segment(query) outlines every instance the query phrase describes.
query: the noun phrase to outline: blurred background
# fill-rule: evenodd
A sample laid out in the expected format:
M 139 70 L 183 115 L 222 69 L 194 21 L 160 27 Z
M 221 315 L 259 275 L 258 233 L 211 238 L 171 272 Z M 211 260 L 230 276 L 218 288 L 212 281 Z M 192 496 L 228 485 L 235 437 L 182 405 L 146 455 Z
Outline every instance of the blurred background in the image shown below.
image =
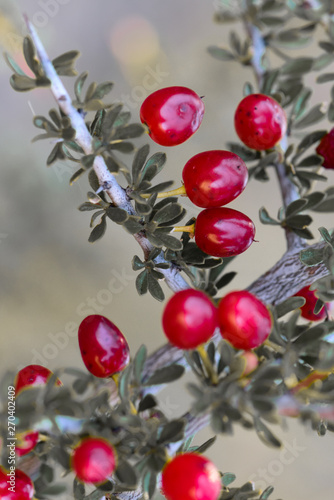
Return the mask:
M 68 182 L 76 167 L 61 161 L 48 168 L 45 163 L 52 146 L 47 140 L 31 144 L 31 139 L 40 132 L 32 124 L 33 114 L 46 116 L 54 102 L 46 89 L 20 94 L 13 91 L 9 84 L 10 70 L 0 58 L 1 111 L 0 230 L 0 309 L 1 321 L 0 344 L 0 375 L 8 369 L 16 371 L 28 364 L 37 363 L 53 369 L 63 366 L 83 367 L 76 339 L 77 326 L 84 317 L 95 312 L 109 317 L 125 333 L 133 353 L 144 342 L 151 352 L 164 343 L 160 321 L 163 305 L 148 296 L 138 297 L 134 284 L 136 276 L 131 267 L 133 254 L 142 255 L 135 241 L 120 227 L 110 223 L 105 238 L 94 244 L 88 244 L 90 214 L 78 212 L 77 207 L 85 201 L 89 185 L 85 177 L 70 187 Z M 139 121 L 139 108 L 144 98 L 156 89 L 172 85 L 188 86 L 204 97 L 206 112 L 202 125 L 196 134 L 183 145 L 167 150 L 168 161 L 158 180 L 174 179 L 176 186 L 180 184 L 182 167 L 190 157 L 204 150 L 225 148 L 226 141 L 236 140 L 233 124 L 234 111 L 241 98 L 244 81 L 253 81 L 252 72 L 236 63 L 222 63 L 209 56 L 206 50 L 209 45 L 227 45 L 229 33 L 235 26 L 213 24 L 214 2 L 198 0 L 170 0 L 166 2 L 155 0 L 120 0 L 92 2 L 85 0 L 0 0 L 0 43 L 18 62 L 22 61 L 20 50 L 25 30 L 21 13 L 26 12 L 37 29 L 51 59 L 69 50 L 78 49 L 82 54 L 77 63 L 78 72 L 89 70 L 90 80 L 115 82 L 110 99 L 123 102 L 135 121 Z M 334 456 L 333 435 L 321 438 L 297 422 L 290 421 L 276 433 L 287 444 L 286 451 L 267 449 L 252 432 L 235 429 L 235 436 L 221 436 L 208 454 L 223 472 L 235 472 L 239 484 L 251 479 L 262 489 L 271 484 L 276 488 L 272 498 L 329 500 L 333 498 L 334 481 L 332 472 Z M 250 182 L 245 192 L 231 205 L 253 219 L 257 227 L 257 241 L 230 266 L 239 273 L 228 289 L 244 288 L 279 259 L 285 249 L 284 235 L 279 229 L 261 225 L 258 218 L 258 209 L 264 205 L 274 217 L 281 203 L 274 175 L 268 184 Z M 161 393 L 161 405 L 167 416 L 181 415 L 190 400 L 186 398 L 182 381 Z M 326 85 L 315 89 L 314 101 L 327 100 Z M 315 218 L 314 235 L 319 225 L 333 226 L 330 217 Z M 137 141 L 138 145 L 150 141 L 151 153 L 162 150 L 146 137 Z M 189 218 L 198 212 L 184 198 Z M 196 441 L 201 442 L 211 436 L 210 431 L 202 431 Z M 72 92 L 74 79 L 64 78 L 67 88 Z M 123 160 L 130 164 L 132 158 L 123 156 Z

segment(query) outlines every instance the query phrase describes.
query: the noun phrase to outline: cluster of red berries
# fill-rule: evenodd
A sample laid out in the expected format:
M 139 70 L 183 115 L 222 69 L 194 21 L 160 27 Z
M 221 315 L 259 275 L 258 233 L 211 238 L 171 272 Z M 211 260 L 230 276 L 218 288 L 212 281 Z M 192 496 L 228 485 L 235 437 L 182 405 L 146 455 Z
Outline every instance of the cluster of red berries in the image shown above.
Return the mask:
M 191 158 L 183 168 L 183 191 L 195 205 L 205 209 L 198 216 L 194 225 L 189 230 L 194 233 L 196 243 L 201 250 L 214 257 L 225 257 L 238 255 L 246 250 L 254 240 L 255 227 L 252 221 L 243 213 L 223 206 L 232 201 L 244 191 L 248 180 L 248 170 L 242 159 L 237 155 L 228 151 L 214 150 L 200 153 Z M 141 121 L 147 126 L 150 137 L 159 144 L 165 146 L 174 146 L 182 143 L 194 134 L 201 124 L 204 112 L 203 100 L 193 91 L 184 87 L 168 87 L 154 92 L 143 102 L 140 112 Z M 235 113 L 235 128 L 240 138 L 247 146 L 259 150 L 269 149 L 276 145 L 285 134 L 287 123 L 284 111 L 274 99 L 261 94 L 254 94 L 243 98 Z M 180 194 L 180 188 L 176 191 Z
M 235 348 L 247 350 L 255 348 L 262 344 L 268 337 L 272 327 L 272 322 L 270 313 L 264 304 L 256 297 L 248 291 L 238 291 L 230 292 L 221 299 L 217 308 L 205 293 L 198 290 L 188 289 L 176 293 L 170 298 L 163 312 L 162 323 L 165 334 L 171 344 L 182 349 L 193 349 L 208 341 L 212 336 L 215 330 L 219 328 L 223 338 L 229 341 Z

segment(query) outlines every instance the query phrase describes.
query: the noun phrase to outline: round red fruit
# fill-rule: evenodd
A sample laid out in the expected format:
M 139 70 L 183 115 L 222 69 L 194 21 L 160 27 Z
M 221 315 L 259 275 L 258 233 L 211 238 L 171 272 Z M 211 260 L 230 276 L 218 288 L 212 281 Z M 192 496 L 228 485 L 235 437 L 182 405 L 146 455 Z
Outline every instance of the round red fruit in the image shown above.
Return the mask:
M 163 146 L 174 146 L 183 143 L 195 133 L 201 124 L 204 112 L 204 105 L 201 98 L 192 90 L 188 88 L 179 86 L 174 86 L 161 89 L 154 92 L 147 97 L 143 103 L 140 110 L 140 120 L 149 128 L 149 134 L 153 141 Z
M 326 169 L 334 169 L 334 127 L 330 132 L 324 135 L 316 149 L 317 154 L 323 157 L 322 166 Z
M 247 167 L 241 158 L 232 152 L 220 150 L 213 150 L 200 153 L 191 158 L 184 167 L 182 175 L 185 189 L 188 197 L 195 205 L 204 208 L 219 207 L 229 203 L 239 196 L 245 188 L 248 180 L 248 172 Z
M 11 473 L 0 466 L 0 496 L 1 500 L 32 500 L 34 493 L 34 489 L 33 484 L 30 478 L 22 470 L 16 469 Z M 15 491 L 9 490 L 10 487 L 14 488 Z M 13 484 L 10 484 L 12 480 Z
M 162 320 L 163 328 L 166 336 L 171 344 L 182 349 L 193 349 L 206 342 L 210 339 L 218 325 L 216 308 L 207 295 L 202 291 L 191 289 L 176 292 L 169 300 L 164 310 Z
M 196 499 L 203 500 L 218 500 L 221 490 L 221 480 L 220 475 L 214 464 L 205 457 L 201 455 L 193 453 L 185 453 L 176 456 L 165 466 L 162 472 L 162 492 L 168 500 L 192 500 Z
M 128 344 L 124 336 L 114 323 L 105 317 L 100 315 L 90 315 L 83 320 L 79 326 L 78 335 L 79 345 L 83 361 L 86 367 L 94 376 L 102 378 L 109 377 L 123 370 L 130 360 L 130 353 Z
M 228 257 L 240 254 L 249 248 L 255 237 L 255 227 L 251 219 L 244 214 L 236 210 L 223 207 L 218 208 L 207 208 L 198 214 L 195 224 L 195 241 L 199 248 L 204 252 L 212 256 L 219 257 Z
M 305 298 L 306 302 L 301 308 L 301 316 L 306 319 L 310 321 L 317 321 L 322 320 L 326 318 L 326 311 L 324 306 L 318 314 L 314 314 L 314 310 L 316 303 L 318 299 L 315 294 L 315 291 L 310 290 L 310 286 L 306 286 L 296 293 L 295 296 L 299 296 Z
M 16 396 L 22 389 L 46 385 L 49 379 L 54 373 L 42 365 L 28 365 L 22 369 L 17 373 L 15 382 Z M 61 387 L 62 382 L 57 378 L 57 385 Z
M 31 452 L 35 447 L 39 439 L 39 435 L 38 431 L 27 431 L 29 432 L 24 432 L 17 435 L 17 440 L 15 446 L 15 450 L 17 455 L 21 457 Z
M 112 474 L 116 465 L 116 456 L 113 447 L 105 440 L 101 438 L 86 438 L 75 448 L 71 458 L 71 466 L 79 480 L 86 483 L 101 483 L 106 481 Z
M 235 291 L 229 293 L 222 298 L 218 306 L 218 319 L 222 337 L 231 343 L 234 348 L 248 350 L 258 347 L 266 340 L 270 333 L 272 326 L 272 320 L 271 315 L 264 303 L 248 291 Z
M 241 141 L 250 148 L 257 150 L 266 150 L 274 147 L 282 139 L 286 132 L 287 126 L 287 120 L 285 112 L 281 106 L 272 98 L 266 95 L 260 94 L 250 94 L 243 99 L 238 106 L 235 115 L 235 129 Z

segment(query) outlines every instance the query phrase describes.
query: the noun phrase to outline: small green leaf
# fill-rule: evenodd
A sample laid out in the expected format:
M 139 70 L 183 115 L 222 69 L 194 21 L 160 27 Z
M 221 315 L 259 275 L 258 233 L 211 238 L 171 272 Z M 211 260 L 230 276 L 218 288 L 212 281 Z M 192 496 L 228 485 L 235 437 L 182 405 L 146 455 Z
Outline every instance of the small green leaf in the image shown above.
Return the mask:
M 292 215 L 288 217 L 286 217 L 285 221 L 288 226 L 292 228 L 303 229 L 307 226 L 311 224 L 312 220 L 312 218 L 308 215 L 303 215 L 300 214 L 296 215 Z
M 150 394 L 147 394 L 140 402 L 138 408 L 138 413 L 145 411 L 152 408 L 156 407 L 158 404 L 157 400 Z
M 226 286 L 233 280 L 237 273 L 235 272 L 231 272 L 224 274 L 215 284 L 216 288 L 219 290 L 225 286 Z
M 10 83 L 12 87 L 15 91 L 23 92 L 31 90 L 37 87 L 37 81 L 27 76 L 23 76 L 15 74 L 13 75 L 12 75 L 10 79 Z
M 301 229 L 292 227 L 294 228 L 291 228 L 295 234 L 296 234 L 300 237 L 304 239 L 313 239 L 314 237 L 310 230 L 306 228 Z
M 81 168 L 73 174 L 69 181 L 69 184 L 72 185 L 73 185 L 74 182 L 79 179 L 79 177 L 85 173 L 86 171 L 86 169 Z
M 320 84 L 322 83 L 326 83 L 334 80 L 334 73 L 326 73 L 318 76 L 316 81 Z
M 183 208 L 180 204 L 176 203 L 172 203 L 163 207 L 159 210 L 153 215 L 153 220 L 159 224 L 166 223 L 167 223 L 182 213 L 183 209 Z
M 147 349 L 145 345 L 141 345 L 137 352 L 133 361 L 133 366 L 134 374 L 135 378 L 139 384 L 141 383 L 142 375 L 145 364 L 147 357 Z
M 146 269 L 143 271 L 137 276 L 136 281 L 136 288 L 139 295 L 143 295 L 147 293 L 148 287 L 148 272 Z
M 235 57 L 232 52 L 224 48 L 216 46 L 209 46 L 207 50 L 208 50 L 209 54 L 216 59 L 223 61 L 234 60 L 235 60 Z
M 305 304 L 306 300 L 302 297 L 290 297 L 275 307 L 277 317 L 279 318 L 292 311 L 297 309 L 301 307 Z
M 135 216 L 129 216 L 125 222 L 123 223 L 122 224 L 125 229 L 131 234 L 135 234 L 143 230 L 143 226 L 140 222 L 140 218 Z
M 128 139 L 140 137 L 145 131 L 145 130 L 144 126 L 138 123 L 139 124 L 135 123 L 127 125 L 123 127 L 118 127 L 115 132 L 114 139 Z
M 227 487 L 236 480 L 236 475 L 232 473 L 227 472 L 222 474 L 222 484 L 226 487 Z
M 216 442 L 217 436 L 214 436 L 206 441 L 201 445 L 195 448 L 196 453 L 202 454 L 204 453 Z
M 303 57 L 299 58 L 291 59 L 282 66 L 280 70 L 281 74 L 286 75 L 293 75 L 307 73 L 313 69 L 314 59 L 309 57 Z
M 332 246 L 333 244 L 333 242 L 330 234 L 328 230 L 324 227 L 323 227 L 318 228 L 318 229 L 323 239 Z
M 97 86 L 91 98 L 94 99 L 103 99 L 104 96 L 111 92 L 112 89 L 114 84 L 112 83 L 114 82 L 104 82 L 102 83 L 97 85 Z
M 137 474 L 135 469 L 130 463 L 123 459 L 124 460 L 120 460 L 117 466 L 115 474 L 117 478 L 123 486 L 130 489 L 134 489 L 137 485 L 138 481 Z
M 125 210 L 118 207 L 114 207 L 110 206 L 106 211 L 106 215 L 114 222 L 118 224 L 124 224 L 125 221 L 129 218 L 129 214 Z
M 272 493 L 273 493 L 274 489 L 274 487 L 272 486 L 268 486 L 262 493 L 259 499 L 260 500 L 267 500 Z
M 85 82 L 88 76 L 88 72 L 83 72 L 85 73 L 80 74 L 76 81 L 74 85 L 74 89 L 76 97 L 79 103 L 82 103 L 83 99 L 82 98 L 82 90 Z
M 330 64 L 334 61 L 334 55 L 332 54 L 327 53 L 321 55 L 315 59 L 313 65 L 312 64 L 312 68 L 314 71 L 318 71 L 321 70 Z
M 262 442 L 268 446 L 276 448 L 280 448 L 281 447 L 281 443 L 280 442 L 269 429 L 258 417 L 254 417 L 254 426 L 257 433 Z
M 157 370 L 150 377 L 144 384 L 146 386 L 155 385 L 159 385 L 169 383 L 179 379 L 184 373 L 185 369 L 183 366 L 176 364 L 170 365 Z
M 171 420 L 163 426 L 160 434 L 157 441 L 158 444 L 165 444 L 182 440 L 185 426 L 185 421 L 181 420 Z
M 322 249 L 318 249 L 308 248 L 309 249 L 302 250 L 300 253 L 300 259 L 303 264 L 310 267 L 319 265 L 323 260 L 323 251 Z
M 139 177 L 141 171 L 146 161 L 147 157 L 149 153 L 149 145 L 145 145 L 140 148 L 137 151 L 133 160 L 132 167 L 132 176 L 134 184 L 136 184 Z
M 157 475 L 154 471 L 148 470 L 143 476 L 142 482 L 143 484 L 143 489 L 146 494 L 147 494 L 149 499 L 151 499 L 154 495 L 156 489 L 157 479 Z
M 265 207 L 261 207 L 259 211 L 259 216 L 260 220 L 263 224 L 272 225 L 280 225 L 279 222 L 271 217 Z
M 92 231 L 89 237 L 88 241 L 91 243 L 95 242 L 103 237 L 106 231 L 107 224 L 106 223 L 106 214 L 102 216 L 102 218 L 100 224 L 97 225 Z
M 326 114 L 326 110 L 324 109 L 324 105 L 325 104 L 322 103 L 318 104 L 313 107 L 299 119 L 293 123 L 294 128 L 299 129 L 312 125 L 316 123 L 324 118 Z
M 298 199 L 290 203 L 286 209 L 285 214 L 286 212 L 286 217 L 288 217 L 294 214 L 296 214 L 302 211 L 307 204 L 307 200 L 303 199 Z
M 148 290 L 152 296 L 154 298 L 159 301 L 163 301 L 165 297 L 164 293 L 157 279 L 153 276 L 152 272 L 148 272 Z

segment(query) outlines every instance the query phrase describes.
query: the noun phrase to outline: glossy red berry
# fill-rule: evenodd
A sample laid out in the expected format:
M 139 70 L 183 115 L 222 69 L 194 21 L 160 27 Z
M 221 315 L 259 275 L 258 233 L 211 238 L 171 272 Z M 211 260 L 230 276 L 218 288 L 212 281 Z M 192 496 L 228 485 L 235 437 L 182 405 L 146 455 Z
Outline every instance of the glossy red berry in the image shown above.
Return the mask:
M 310 321 L 317 321 L 322 320 L 326 318 L 326 311 L 324 306 L 318 314 L 314 314 L 314 310 L 316 303 L 318 299 L 315 294 L 315 291 L 310 290 L 310 286 L 306 286 L 296 293 L 295 295 L 305 298 L 306 302 L 301 308 L 301 316 L 306 319 Z
M 221 489 L 221 480 L 220 475 L 214 464 L 204 456 L 193 453 L 185 453 L 176 456 L 165 466 L 162 472 L 162 492 L 168 500 L 217 500 L 220 495 Z
M 207 208 L 198 214 L 195 224 L 195 241 L 199 248 L 204 252 L 212 256 L 219 257 L 228 257 L 240 254 L 249 248 L 255 237 L 255 227 L 251 219 L 241 212 L 229 208 L 221 207 L 219 208 Z
M 250 148 L 257 150 L 266 150 L 274 147 L 282 138 L 285 134 L 287 127 L 287 120 L 285 112 L 278 102 L 266 95 L 260 94 L 250 94 L 243 99 L 238 106 L 235 115 L 235 129 L 241 141 Z
M 15 382 L 16 396 L 23 389 L 32 387 L 41 386 L 45 385 L 49 379 L 54 373 L 42 365 L 28 365 L 22 369 L 17 373 Z M 57 385 L 61 386 L 62 382 L 57 378 Z
M 17 440 L 15 446 L 15 450 L 17 455 L 21 457 L 31 452 L 35 447 L 38 442 L 39 438 L 39 434 L 38 431 L 27 431 L 29 432 L 24 432 L 17 435 Z
M 32 482 L 30 478 L 22 471 L 16 468 L 15 471 L 7 471 L 2 467 L 0 465 L 0 500 L 32 500 L 34 493 L 34 487 Z M 13 488 L 13 491 L 8 488 Z
M 163 312 L 162 321 L 164 332 L 170 343 L 175 346 L 182 349 L 193 349 L 206 342 L 210 339 L 218 325 L 217 320 L 217 311 L 215 306 L 206 294 L 202 291 L 191 289 L 176 292 L 169 300 Z
M 83 320 L 79 326 L 78 335 L 79 345 L 83 361 L 88 371 L 97 377 L 103 378 L 111 376 L 118 372 L 122 371 L 129 362 L 130 358 L 129 346 L 125 338 L 117 326 L 104 316 L 98 315 L 90 315 Z
M 323 157 L 322 166 L 326 169 L 334 169 L 334 127 L 330 132 L 324 135 L 316 149 L 317 154 Z
M 218 207 L 229 203 L 239 196 L 245 188 L 248 180 L 248 172 L 247 167 L 241 158 L 232 152 L 220 150 L 213 150 L 200 153 L 192 157 L 184 166 L 182 176 L 186 193 L 190 200 L 196 205 L 203 208 Z
M 235 291 L 229 293 L 222 298 L 218 306 L 218 319 L 222 337 L 231 343 L 234 348 L 248 350 L 258 347 L 266 340 L 270 333 L 272 326 L 272 319 L 269 311 L 263 302 L 262 302 L 254 295 L 247 291 Z
M 201 124 L 204 112 L 204 105 L 200 97 L 192 90 L 186 87 L 174 86 L 161 89 L 154 92 L 147 97 L 143 103 L 140 110 L 140 118 L 142 123 L 146 124 L 149 130 L 149 134 L 153 141 L 163 146 L 174 146 L 183 143 L 195 133 Z
M 71 458 L 71 466 L 77 476 L 82 482 L 89 483 L 101 483 L 106 481 L 112 474 L 116 465 L 116 456 L 113 447 L 105 440 L 101 438 L 89 438 L 91 437 L 85 439 L 75 448 Z

